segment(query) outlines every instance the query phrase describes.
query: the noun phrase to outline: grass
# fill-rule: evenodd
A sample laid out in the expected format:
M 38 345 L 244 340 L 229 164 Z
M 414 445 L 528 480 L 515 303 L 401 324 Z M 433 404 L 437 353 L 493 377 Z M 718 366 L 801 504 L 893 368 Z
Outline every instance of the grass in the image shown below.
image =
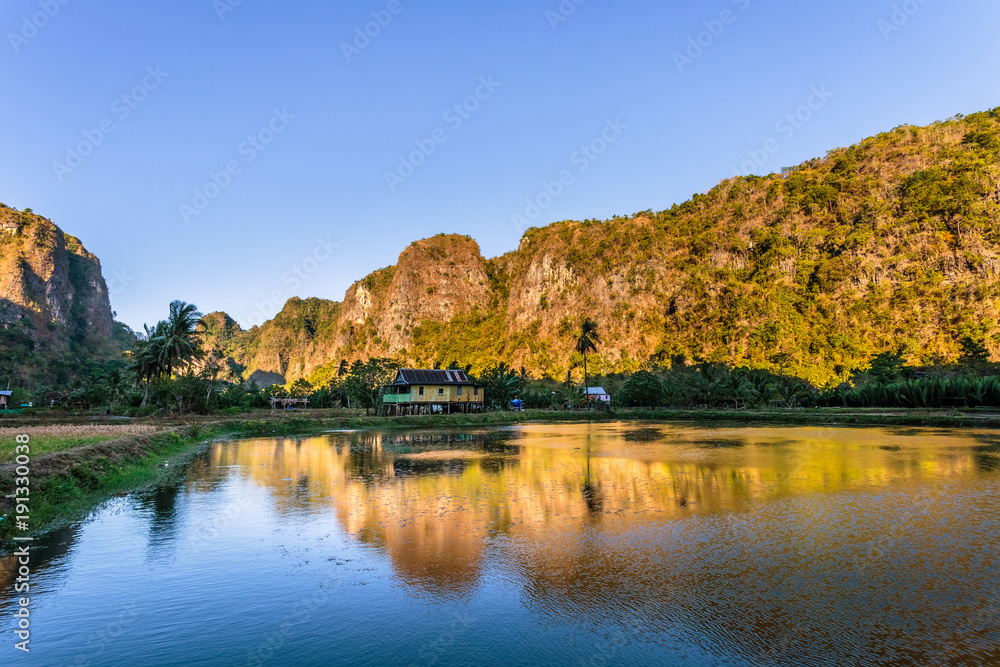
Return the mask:
M 16 443 L 15 438 L 20 435 L 27 435 L 30 439 L 30 449 L 32 456 L 61 451 L 73 447 L 105 441 L 117 437 L 146 434 L 160 429 L 156 425 L 130 424 L 57 424 L 35 425 L 20 427 L 0 427 L 0 465 L 14 460 Z

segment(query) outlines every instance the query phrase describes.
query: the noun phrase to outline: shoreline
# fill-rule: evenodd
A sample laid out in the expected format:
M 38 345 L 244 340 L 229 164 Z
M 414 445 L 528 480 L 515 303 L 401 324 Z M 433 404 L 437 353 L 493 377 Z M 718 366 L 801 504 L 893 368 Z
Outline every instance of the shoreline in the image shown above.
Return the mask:
M 165 429 L 146 435 L 134 435 L 70 447 L 31 458 L 32 511 L 30 536 L 39 536 L 64 523 L 82 519 L 108 499 L 159 485 L 184 471 L 188 462 L 212 442 L 240 438 L 310 435 L 331 431 L 432 427 L 503 426 L 519 423 L 624 422 L 651 422 L 753 426 L 768 425 L 830 427 L 916 427 L 970 429 L 1000 429 L 1000 414 L 960 412 L 809 409 L 772 411 L 698 410 L 665 410 L 610 412 L 572 412 L 540 411 L 395 417 L 310 415 L 306 413 L 270 415 L 263 420 L 259 414 L 221 419 L 195 417 L 160 423 Z M 15 533 L 13 516 L 7 516 L 14 506 L 13 494 L 16 464 L 4 461 L 0 467 L 0 553 L 13 549 L 10 538 Z M 16 429 L 72 423 L 72 419 L 42 420 L 2 419 L 0 427 Z M 163 460 L 170 460 L 171 466 L 161 467 Z

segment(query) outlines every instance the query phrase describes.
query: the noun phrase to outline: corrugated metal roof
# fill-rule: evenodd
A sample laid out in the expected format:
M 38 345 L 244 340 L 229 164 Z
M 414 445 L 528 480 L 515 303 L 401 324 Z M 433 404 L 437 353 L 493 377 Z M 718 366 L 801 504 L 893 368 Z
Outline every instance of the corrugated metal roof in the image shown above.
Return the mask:
M 473 384 L 464 371 L 458 370 L 403 369 L 399 369 L 399 374 L 396 381 L 397 385 L 401 383 L 411 385 L 421 384 L 426 385 L 444 385 Z
M 602 387 L 589 387 L 587 392 L 591 395 L 597 394 L 598 395 L 603 395 L 607 393 Z

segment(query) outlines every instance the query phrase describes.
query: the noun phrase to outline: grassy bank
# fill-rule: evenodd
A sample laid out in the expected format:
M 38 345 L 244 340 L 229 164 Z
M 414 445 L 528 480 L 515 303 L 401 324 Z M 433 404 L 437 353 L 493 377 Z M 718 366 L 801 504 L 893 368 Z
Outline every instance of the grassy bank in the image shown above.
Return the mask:
M 35 418 L 19 427 L 6 420 L 0 432 L 0 517 L 0 542 L 8 542 L 11 536 L 24 534 L 17 529 L 13 513 L 16 466 L 13 462 L 15 434 L 30 434 L 30 525 L 34 532 L 40 532 L 59 522 L 79 518 L 105 499 L 162 482 L 169 475 L 183 474 L 185 460 L 189 460 L 212 440 L 222 438 L 306 434 L 332 430 L 465 426 L 499 426 L 523 422 L 642 421 L 660 421 L 724 425 L 887 426 L 963 428 L 1000 428 L 1000 415 L 967 411 L 917 411 L 813 409 L 762 411 L 707 410 L 689 411 L 670 410 L 607 412 L 569 412 L 527 411 L 522 413 L 381 417 L 336 413 L 259 413 L 224 419 L 200 418 L 143 423 L 87 424 L 56 425 L 55 420 Z M 109 440 L 102 436 L 101 428 L 107 434 L 132 433 Z M 160 467 L 165 460 L 171 461 L 170 467 Z

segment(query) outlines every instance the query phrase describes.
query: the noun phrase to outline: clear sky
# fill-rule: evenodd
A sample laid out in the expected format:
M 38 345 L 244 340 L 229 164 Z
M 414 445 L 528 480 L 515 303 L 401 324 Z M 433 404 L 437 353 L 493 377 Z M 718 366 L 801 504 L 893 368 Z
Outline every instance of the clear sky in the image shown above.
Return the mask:
M 0 7 L 0 79 L 4 92 L 0 108 L 0 202 L 51 218 L 101 258 L 118 317 L 136 329 L 165 316 L 169 300 L 196 302 L 202 311 L 225 310 L 245 326 L 270 316 L 290 295 L 341 299 L 350 282 L 393 262 L 410 241 L 443 232 L 471 234 L 489 257 L 516 248 L 525 219 L 537 224 L 664 209 L 742 170 L 767 174 L 904 123 L 921 124 L 1000 105 L 1000 5 L 994 0 L 843 0 L 839 2 L 524 0 L 461 3 L 424 0 L 172 0 L 168 2 L 111 2 L 107 0 L 6 0 Z

